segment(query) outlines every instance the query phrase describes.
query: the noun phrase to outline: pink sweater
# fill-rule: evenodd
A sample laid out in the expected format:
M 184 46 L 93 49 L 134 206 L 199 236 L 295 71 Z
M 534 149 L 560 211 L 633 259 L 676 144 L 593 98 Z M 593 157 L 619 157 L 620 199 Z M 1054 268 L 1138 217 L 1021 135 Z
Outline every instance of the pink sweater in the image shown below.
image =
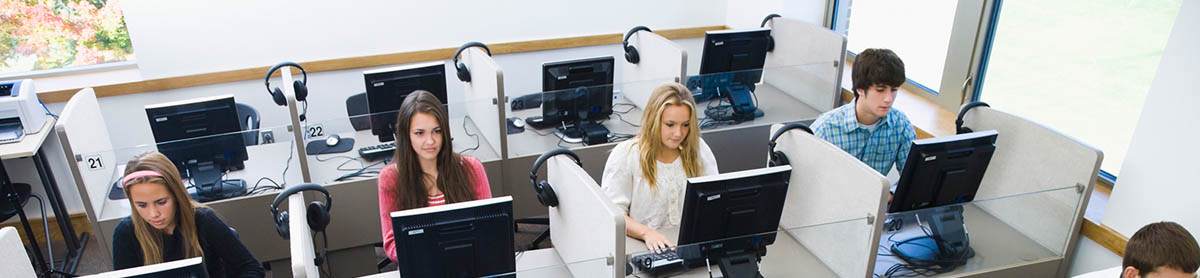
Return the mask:
M 397 190 L 396 185 L 398 175 L 398 171 L 393 164 L 388 164 L 381 172 L 378 178 L 378 189 L 382 236 L 383 240 L 383 247 L 386 255 L 393 261 L 397 261 L 393 232 L 393 226 L 391 220 L 390 213 L 399 210 L 400 206 L 400 200 L 395 199 Z M 484 167 L 478 159 L 470 156 L 462 155 L 463 165 L 466 169 L 470 179 L 472 182 L 471 186 L 476 193 L 474 199 L 487 199 L 492 197 L 489 184 Z M 442 204 L 429 204 L 429 206 L 436 206 Z M 434 199 L 432 195 L 430 199 Z

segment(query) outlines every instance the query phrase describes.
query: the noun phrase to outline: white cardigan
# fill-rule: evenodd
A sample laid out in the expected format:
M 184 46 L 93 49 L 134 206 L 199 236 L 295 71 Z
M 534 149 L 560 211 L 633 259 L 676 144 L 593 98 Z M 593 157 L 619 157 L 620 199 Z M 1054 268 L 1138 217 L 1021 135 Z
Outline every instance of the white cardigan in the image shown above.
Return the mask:
M 656 162 L 656 188 L 650 188 L 647 180 L 643 177 L 639 160 L 640 152 L 634 140 L 629 140 L 619 144 L 613 148 L 608 158 L 602 175 L 601 186 L 610 199 L 632 219 L 657 231 L 666 227 L 676 227 L 680 225 L 687 177 L 680 158 L 670 163 Z M 716 175 L 718 172 L 716 160 L 709 147 L 702 138 L 699 143 L 700 153 L 701 176 Z

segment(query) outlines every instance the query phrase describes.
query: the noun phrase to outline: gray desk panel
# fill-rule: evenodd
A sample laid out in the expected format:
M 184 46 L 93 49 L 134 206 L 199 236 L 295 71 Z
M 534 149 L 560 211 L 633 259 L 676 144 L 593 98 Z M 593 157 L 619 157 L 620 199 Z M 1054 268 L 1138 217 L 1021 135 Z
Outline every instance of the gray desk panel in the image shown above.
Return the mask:
M 777 234 L 774 244 L 767 246 L 767 251 L 759 265 L 762 277 L 835 277 L 836 275 L 813 254 L 787 233 L 782 232 Z M 643 241 L 627 236 L 625 249 L 629 259 L 635 254 L 644 254 L 648 251 Z M 688 270 L 680 275 L 671 277 L 709 277 L 708 270 L 702 267 Z M 671 241 L 678 242 L 678 227 L 659 230 Z M 714 272 L 719 272 L 716 262 L 712 262 Z
M 975 257 L 968 260 L 967 264 L 951 272 L 940 275 L 938 277 L 962 277 L 975 276 L 998 277 L 1053 277 L 1063 259 L 1061 255 L 1057 255 L 974 205 L 964 205 L 964 217 L 971 240 L 970 244 L 976 253 Z M 881 275 L 892 265 L 904 262 L 898 258 L 890 256 L 877 256 L 874 273 Z M 924 234 L 916 226 L 906 223 L 904 228 L 892 239 L 898 241 Z M 880 242 L 885 248 L 880 248 L 880 254 L 889 254 L 890 243 L 886 238 L 892 234 L 884 233 Z
M 546 249 L 531 250 L 522 253 L 515 258 L 517 272 L 519 277 L 573 277 L 565 267 L 564 263 L 552 247 Z M 362 277 L 366 278 L 399 277 L 398 270 L 391 271 Z

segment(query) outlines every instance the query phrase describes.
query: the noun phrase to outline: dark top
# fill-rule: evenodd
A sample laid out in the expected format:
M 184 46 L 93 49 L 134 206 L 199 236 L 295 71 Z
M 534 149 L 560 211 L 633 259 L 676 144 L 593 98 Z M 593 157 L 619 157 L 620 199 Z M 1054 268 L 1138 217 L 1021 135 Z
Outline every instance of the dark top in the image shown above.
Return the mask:
M 228 227 L 210 208 L 198 207 L 195 211 L 195 219 L 199 243 L 204 253 L 203 263 L 210 277 L 261 277 L 265 276 L 265 271 L 247 248 L 241 243 L 235 231 Z M 113 230 L 113 270 L 142 266 L 143 262 L 143 257 L 139 242 L 135 235 L 132 220 L 126 216 Z M 164 262 L 184 259 L 181 236 L 176 225 L 176 232 L 172 235 L 163 235 L 164 251 Z

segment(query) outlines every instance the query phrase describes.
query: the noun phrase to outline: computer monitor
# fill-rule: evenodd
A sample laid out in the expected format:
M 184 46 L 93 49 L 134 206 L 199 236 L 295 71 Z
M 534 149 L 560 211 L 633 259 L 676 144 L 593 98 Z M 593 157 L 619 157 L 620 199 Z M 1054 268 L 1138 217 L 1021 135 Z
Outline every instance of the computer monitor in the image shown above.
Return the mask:
M 791 166 L 785 165 L 688 179 L 678 240 L 679 248 L 677 252 L 687 265 L 693 266 L 704 261 L 704 257 L 719 262 L 725 277 L 750 277 L 758 271 L 757 264 L 759 257 L 765 254 L 765 247 L 774 243 L 784 205 L 792 170 Z
M 236 104 L 232 95 L 215 96 L 150 105 L 144 107 L 158 150 L 170 159 L 180 171 L 182 178 L 191 178 L 196 185 L 197 200 L 201 202 L 243 195 L 245 188 L 244 181 L 239 179 L 221 179 L 225 172 L 243 169 L 248 156 L 237 114 Z
M 751 30 L 723 30 L 706 32 L 700 68 L 700 76 L 689 77 L 688 84 L 698 102 L 717 97 L 723 98 L 729 101 L 732 107 L 732 115 L 712 116 L 724 120 L 747 120 L 759 117 L 752 93 L 761 78 L 770 37 L 770 29 L 755 29 Z
M 591 121 L 606 119 L 612 114 L 614 67 L 614 60 L 612 56 L 544 63 L 542 68 L 543 79 L 542 116 L 539 126 L 558 127 L 560 135 L 569 138 L 580 138 L 590 144 L 607 142 L 608 129 Z
M 515 272 L 512 196 L 501 197 L 392 212 L 391 214 L 399 271 L 402 277 L 478 277 L 511 273 Z
M 190 258 L 155 264 L 112 271 L 81 277 L 85 278 L 116 277 L 147 277 L 165 277 L 196 278 L 209 277 L 203 261 L 203 257 Z
M 376 135 L 380 142 L 389 142 L 394 140 L 394 130 L 397 111 L 407 95 L 417 90 L 429 91 L 443 103 L 444 107 L 448 111 L 448 101 L 444 62 L 432 62 L 426 63 L 366 71 L 363 72 L 372 134 Z
M 888 208 L 889 213 L 905 212 L 930 208 L 926 211 L 889 215 L 888 223 L 900 220 L 902 225 L 912 219 L 914 223 L 928 225 L 928 231 L 923 235 L 911 238 L 897 240 L 890 248 L 892 254 L 914 265 L 936 266 L 948 271 L 962 265 L 974 255 L 964 221 L 962 206 L 946 206 L 968 202 L 974 199 L 994 151 L 998 132 L 994 130 L 982 131 L 913 141 L 898 185 Z

